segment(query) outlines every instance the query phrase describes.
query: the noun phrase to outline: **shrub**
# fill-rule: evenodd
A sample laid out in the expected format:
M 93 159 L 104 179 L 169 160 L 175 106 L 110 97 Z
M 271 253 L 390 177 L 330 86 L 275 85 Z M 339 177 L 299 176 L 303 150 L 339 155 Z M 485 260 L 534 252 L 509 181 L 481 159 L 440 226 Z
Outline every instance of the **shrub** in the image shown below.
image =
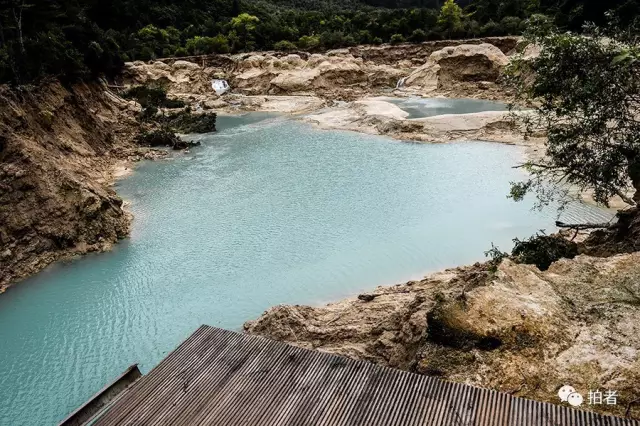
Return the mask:
M 150 121 L 155 119 L 158 112 L 158 108 L 154 106 L 148 106 L 150 107 L 143 108 L 138 117 L 141 121 Z
M 297 49 L 297 46 L 291 42 L 286 40 L 282 40 L 274 44 L 274 49 L 280 51 L 292 51 Z
M 297 44 L 300 49 L 309 50 L 313 50 L 317 49 L 320 45 L 321 42 L 319 37 L 311 35 L 307 36 L 303 36 L 299 39 Z
M 522 31 L 522 25 L 523 27 L 522 21 L 520 18 L 512 16 L 507 16 L 501 20 L 500 25 L 501 30 L 505 34 L 520 34 Z
M 186 109 L 175 113 L 169 114 L 163 118 L 163 122 L 173 130 L 180 133 L 207 133 L 216 131 L 216 124 L 217 114 L 209 112 L 208 113 L 192 114 L 190 110 Z
M 358 32 L 358 42 L 361 44 L 371 44 L 373 40 L 373 38 L 369 30 L 362 30 Z
M 170 147 L 174 147 L 175 145 L 180 143 L 180 139 L 175 135 L 175 133 L 165 128 L 154 130 L 148 132 L 143 130 L 136 138 L 136 142 L 141 145 L 145 146 L 154 147 L 160 147 L 165 146 Z
M 227 53 L 230 51 L 228 39 L 222 35 L 218 35 L 214 37 L 206 37 L 196 36 L 187 40 L 185 48 L 190 54 L 195 55 L 218 53 Z
M 542 271 L 547 270 L 552 263 L 562 258 L 567 258 L 571 259 L 578 255 L 578 248 L 577 244 L 558 235 L 552 235 L 548 236 L 541 233 L 524 240 L 514 239 L 515 246 L 512 251 L 512 256 L 513 260 L 519 263 L 530 264 L 534 264 Z
M 480 31 L 481 35 L 488 36 L 494 36 L 499 34 L 500 33 L 500 29 L 498 24 L 492 20 L 488 22 L 480 28 Z
M 146 46 L 140 50 L 140 51 L 138 59 L 142 60 L 143 61 L 148 61 L 156 58 L 155 52 L 150 47 Z
M 495 273 L 502 260 L 508 257 L 507 253 L 503 252 L 496 246 L 492 242 L 490 249 L 484 253 L 486 257 L 490 257 L 489 266 L 489 272 Z
M 391 44 L 400 44 L 405 42 L 405 38 L 400 34 L 393 34 L 390 40 Z
M 174 150 L 178 150 L 187 149 L 194 146 L 199 146 L 201 142 L 194 142 L 182 140 L 168 127 L 162 127 L 162 128 L 149 131 L 142 131 L 136 138 L 137 143 L 144 146 L 155 147 L 170 147 Z
M 419 29 L 415 29 L 412 33 L 409 38 L 410 41 L 415 43 L 419 43 L 424 41 L 427 39 L 427 35 L 424 30 Z
M 552 263 L 564 258 L 571 259 L 578 255 L 578 246 L 575 242 L 570 241 L 559 235 L 552 235 L 548 236 L 543 233 L 539 233 L 529 238 L 521 241 L 517 237 L 513 241 L 515 244 L 510 256 L 492 244 L 491 249 L 485 252 L 485 256 L 490 258 L 489 267 L 489 272 L 496 272 L 498 267 L 504 258 L 509 258 L 517 263 L 535 265 L 542 271 L 547 270 Z
M 188 51 L 183 47 L 178 47 L 174 52 L 174 56 L 179 57 L 189 56 L 188 55 Z
M 142 85 L 134 86 L 128 89 L 123 95 L 124 98 L 129 99 L 135 99 L 143 108 L 154 107 L 160 107 L 166 99 L 166 89 L 158 86 Z
M 134 86 L 127 90 L 123 95 L 124 98 L 131 99 L 135 99 L 145 109 L 155 108 L 155 111 L 146 113 L 146 116 L 150 116 L 156 113 L 158 108 L 181 108 L 185 105 L 183 101 L 167 98 L 166 91 L 163 87 L 146 85 L 142 85 L 138 86 Z
M 345 45 L 345 37 L 344 33 L 340 31 L 335 31 L 331 32 L 327 31 L 321 34 L 320 39 L 322 46 L 328 49 L 338 48 Z

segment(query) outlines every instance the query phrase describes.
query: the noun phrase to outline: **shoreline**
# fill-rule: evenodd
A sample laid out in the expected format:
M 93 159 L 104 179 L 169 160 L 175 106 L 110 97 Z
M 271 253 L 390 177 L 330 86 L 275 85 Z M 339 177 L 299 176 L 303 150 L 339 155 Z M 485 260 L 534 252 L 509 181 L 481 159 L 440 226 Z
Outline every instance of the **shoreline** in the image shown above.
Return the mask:
M 427 271 L 399 282 L 370 286 L 328 302 L 319 300 L 313 305 L 276 305 L 242 326 L 244 331 L 302 347 L 324 351 L 388 366 L 507 392 L 532 399 L 557 403 L 557 387 L 568 382 L 584 393 L 593 385 L 620 391 L 620 405 L 596 407 L 599 411 L 621 415 L 625 404 L 640 396 L 636 387 L 640 379 L 640 315 L 636 299 L 640 292 L 640 252 L 603 258 L 583 255 L 554 262 L 547 271 L 505 259 L 492 269 L 486 262 Z M 220 98 L 209 93 L 211 71 L 202 66 L 134 65 L 144 82 L 169 81 L 171 94 L 191 105 L 209 102 L 208 109 L 234 115 L 256 112 L 277 112 L 321 130 L 353 131 L 363 134 L 380 135 L 402 143 L 449 143 L 482 141 L 523 147 L 524 160 L 544 156 L 544 136 L 526 141 L 507 119 L 508 112 L 493 111 L 465 114 L 448 114 L 410 119 L 407 112 L 379 96 L 405 95 L 440 99 L 463 98 L 505 101 L 495 82 L 461 83 L 444 91 L 423 89 L 440 79 L 423 66 L 369 63 L 346 49 L 331 55 L 311 55 L 303 60 L 298 54 L 277 57 L 265 52 L 237 59 L 235 74 L 225 75 L 243 95 L 230 94 Z M 104 96 L 108 89 L 94 84 L 84 93 L 71 93 L 83 102 L 85 112 L 100 104 L 100 111 L 87 119 L 61 89 L 51 113 L 55 120 L 48 128 L 34 120 L 29 123 L 36 130 L 30 153 L 38 154 L 45 173 L 33 167 L 28 173 L 42 179 L 36 196 L 58 202 L 53 212 L 43 203 L 30 203 L 45 220 L 33 224 L 50 226 L 57 245 L 34 252 L 35 245 L 19 236 L 14 240 L 30 249 L 16 255 L 8 272 L 20 271 L 19 279 L 0 286 L 0 293 L 61 260 L 77 258 L 90 252 L 108 252 L 122 239 L 131 238 L 134 218 L 130 201 L 123 199 L 113 188 L 118 181 L 133 176 L 140 161 L 170 157 L 167 151 L 142 148 L 132 143 L 132 122 L 120 123 L 132 119 L 135 108 L 117 96 Z M 419 80 L 417 86 L 389 92 L 379 89 L 399 76 L 405 78 L 410 74 Z M 66 124 L 72 118 L 78 129 L 95 122 L 96 133 L 73 133 Z M 25 117 L 37 117 L 39 102 L 25 108 Z M 54 191 L 45 192 L 47 182 L 63 192 L 58 200 Z M 12 172 L 16 182 L 25 177 L 21 169 Z M 476 54 L 487 58 L 487 47 L 478 47 Z M 200 81 L 199 93 L 184 93 Z M 47 242 L 50 233 L 42 232 L 37 243 Z M 465 70 L 473 70 L 477 62 L 464 63 Z M 16 145 L 23 135 L 16 125 Z M 303 96 L 291 95 L 300 89 L 307 91 Z M 49 141 L 48 152 L 38 145 Z M 59 165 L 50 158 L 63 158 Z M 81 214 L 64 216 L 77 210 Z
M 277 305 L 270 308 L 259 317 L 244 324 L 243 331 L 308 349 L 317 350 L 387 366 L 497 390 L 536 400 L 557 403 L 557 388 L 568 382 L 585 393 L 592 383 L 617 389 L 626 402 L 635 398 L 638 370 L 635 357 L 640 351 L 640 334 L 620 333 L 621 328 L 632 330 L 640 321 L 640 313 L 629 306 L 618 303 L 616 293 L 602 294 L 609 285 L 624 276 L 640 277 L 640 253 L 598 258 L 581 255 L 571 260 L 563 259 L 553 264 L 548 271 L 542 272 L 532 265 L 517 264 L 505 259 L 493 274 L 482 264 L 450 268 L 429 274 L 423 278 L 387 286 L 378 286 L 370 291 L 318 306 L 292 305 Z M 600 412 L 624 416 L 624 403 L 617 406 L 589 407 Z M 576 280 L 584 283 L 581 287 L 568 285 Z M 602 295 L 594 301 L 593 294 Z M 586 359 L 580 354 L 592 354 Z
M 367 96 L 362 99 L 336 106 L 327 106 L 326 101 L 314 96 L 266 96 L 264 97 L 247 97 L 250 108 L 237 108 L 232 111 L 224 109 L 222 115 L 237 116 L 255 112 L 273 112 L 285 115 L 290 119 L 310 124 L 320 130 L 340 130 L 387 137 L 401 143 L 429 143 L 433 144 L 477 141 L 510 145 L 523 147 L 524 159 L 536 158 L 545 144 L 542 138 L 526 141 L 514 131 L 503 126 L 509 112 L 492 111 L 476 113 L 458 114 L 444 114 L 421 118 L 407 119 L 408 114 L 395 105 L 376 97 Z M 105 159 L 107 171 L 98 181 L 110 188 L 119 180 L 131 176 L 135 171 L 137 163 L 143 160 L 155 161 L 169 157 L 169 153 L 164 150 L 138 147 L 127 151 L 122 158 L 114 157 Z M 109 251 L 118 241 L 103 241 L 100 245 L 91 247 L 81 244 L 55 257 L 61 260 L 96 251 L 102 252 Z M 125 238 L 130 234 L 130 227 L 134 217 L 128 208 L 130 204 L 127 200 L 123 200 L 122 210 L 125 217 L 127 230 Z M 0 287 L 0 294 L 10 287 L 35 274 L 26 271 L 20 278 Z M 589 205 L 599 206 L 588 197 L 582 195 L 582 200 Z M 450 99 L 440 93 L 436 99 Z M 264 101 L 257 105 L 252 100 L 257 98 Z M 614 205 L 608 210 L 616 210 Z
M 528 159 L 541 155 L 544 139 L 524 140 L 516 129 L 507 122 L 508 112 L 493 111 L 465 114 L 449 114 L 409 119 L 409 114 L 384 98 L 428 97 L 438 99 L 464 98 L 506 102 L 507 97 L 495 80 L 496 73 L 486 74 L 478 64 L 489 62 L 495 71 L 503 66 L 517 40 L 496 38 L 482 43 L 459 41 L 438 51 L 430 43 L 413 46 L 390 47 L 371 57 L 368 49 L 341 49 L 313 55 L 279 54 L 272 52 L 257 52 L 232 58 L 236 68 L 217 70 L 192 63 L 187 67 L 182 59 L 170 65 L 161 61 L 128 63 L 123 74 L 123 85 L 152 83 L 157 80 L 168 82 L 168 92 L 173 98 L 185 101 L 187 105 L 200 105 L 204 108 L 232 115 L 254 112 L 276 112 L 310 124 L 317 128 L 353 131 L 360 133 L 386 136 L 400 142 L 445 143 L 460 141 L 479 141 L 523 146 Z M 112 193 L 106 195 L 114 204 L 113 216 L 120 215 L 118 237 L 82 236 L 80 243 L 59 252 L 46 252 L 45 264 L 63 255 L 108 250 L 110 245 L 129 234 L 131 213 L 119 208 L 117 196 L 110 187 L 119 179 L 125 178 L 135 172 L 135 163 L 144 159 L 155 159 L 166 156 L 165 152 L 135 147 L 131 144 L 134 114 L 140 110 L 135 103 L 120 98 L 105 86 L 91 84 L 79 97 L 87 105 L 99 105 L 104 112 L 97 120 L 100 126 L 117 134 L 110 142 L 112 153 L 106 157 L 95 152 L 89 159 L 101 167 L 83 165 L 76 173 L 87 175 L 81 177 L 90 188 L 95 183 Z M 440 82 L 440 73 L 434 73 L 443 52 L 459 60 L 467 75 L 475 75 L 479 82 L 456 80 L 456 73 L 446 69 L 447 79 Z M 210 92 L 208 80 L 213 72 L 222 72 L 239 94 L 230 93 L 220 97 Z M 419 53 L 425 64 L 411 63 L 399 55 L 405 48 Z M 62 146 L 69 133 L 68 128 L 56 128 Z M 64 108 L 64 98 L 55 92 L 55 103 Z M 407 83 L 399 89 L 393 87 L 398 78 Z M 33 272 L 42 268 L 32 264 L 27 268 Z M 86 157 L 86 149 L 83 145 L 77 152 Z M 18 276 L 22 279 L 32 273 L 22 271 Z

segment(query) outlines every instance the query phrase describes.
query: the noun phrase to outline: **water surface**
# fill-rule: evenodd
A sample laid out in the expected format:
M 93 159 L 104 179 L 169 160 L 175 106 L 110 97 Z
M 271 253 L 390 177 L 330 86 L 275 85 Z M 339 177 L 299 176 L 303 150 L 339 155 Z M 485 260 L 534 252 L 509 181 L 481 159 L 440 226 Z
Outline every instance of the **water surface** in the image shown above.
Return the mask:
M 416 97 L 398 98 L 391 97 L 383 99 L 396 105 L 409 114 L 407 118 L 411 119 L 428 117 L 447 114 L 464 114 L 491 111 L 505 111 L 509 108 L 506 104 L 498 102 L 477 99 L 423 98 Z
M 112 252 L 88 256 L 70 263 L 58 264 L 0 295 L 0 425 L 47 425 L 56 423 L 131 364 L 138 362 L 145 373 L 202 323 L 236 330 L 271 306 L 280 303 L 321 304 L 382 285 L 403 281 L 446 267 L 482 260 L 492 241 L 507 251 L 514 236 L 525 237 L 552 224 L 554 212 L 530 212 L 530 203 L 516 204 L 506 198 L 510 181 L 522 177 L 511 166 L 521 161 L 522 151 L 517 147 L 477 142 L 436 145 L 410 144 L 356 133 L 316 130 L 308 125 L 260 114 L 239 118 L 220 117 L 220 133 L 202 137 L 203 146 L 175 156 L 175 160 L 143 163 L 134 175 L 116 185 L 119 193 L 130 201 L 135 218 L 131 238 L 118 245 Z M 582 208 L 571 212 L 574 217 L 600 216 L 597 210 Z

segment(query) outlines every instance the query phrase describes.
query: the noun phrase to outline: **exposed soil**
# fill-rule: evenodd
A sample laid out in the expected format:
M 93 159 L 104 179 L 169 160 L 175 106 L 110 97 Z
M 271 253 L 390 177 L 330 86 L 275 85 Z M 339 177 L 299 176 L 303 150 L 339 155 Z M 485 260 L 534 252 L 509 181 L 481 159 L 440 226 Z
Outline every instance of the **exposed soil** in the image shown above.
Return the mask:
M 123 208 L 123 202 L 109 186 L 114 180 L 114 166 L 160 155 L 155 151 L 135 146 L 131 142 L 137 128 L 133 114 L 135 106 L 115 96 L 100 84 L 77 84 L 72 87 L 66 87 L 53 80 L 36 87 L 14 91 L 7 87 L 0 88 L 0 293 L 11 284 L 37 272 L 56 260 L 93 251 L 107 250 L 118 240 L 127 236 L 131 217 Z

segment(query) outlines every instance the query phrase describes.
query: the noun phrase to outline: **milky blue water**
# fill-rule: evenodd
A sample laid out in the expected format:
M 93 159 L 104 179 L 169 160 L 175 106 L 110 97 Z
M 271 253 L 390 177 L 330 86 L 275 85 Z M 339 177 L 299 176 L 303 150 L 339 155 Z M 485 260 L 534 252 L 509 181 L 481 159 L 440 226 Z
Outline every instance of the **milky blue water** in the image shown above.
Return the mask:
M 481 260 L 492 242 L 507 250 L 514 236 L 524 237 L 551 225 L 555 212 L 531 212 L 531 203 L 516 204 L 506 198 L 510 181 L 522 177 L 512 166 L 522 160 L 519 147 L 476 142 L 439 145 L 414 144 L 354 133 L 318 130 L 298 122 L 261 115 L 219 119 L 220 133 L 202 137 L 203 146 L 174 156 L 173 160 L 141 163 L 135 174 L 117 184 L 117 191 L 128 201 L 135 217 L 131 237 L 115 247 L 112 252 L 87 256 L 71 263 L 58 264 L 0 295 L 0 425 L 53 425 L 134 362 L 146 372 L 202 323 L 237 330 L 245 320 L 255 318 L 270 306 L 281 303 L 322 304 L 382 285 L 405 281 L 439 269 Z M 598 211 L 584 207 L 570 213 L 576 217 L 599 215 Z
M 391 97 L 383 99 L 394 104 L 409 114 L 407 118 L 411 119 L 428 117 L 447 114 L 464 114 L 488 111 L 505 111 L 509 108 L 506 104 L 497 102 L 477 99 L 449 99 L 410 97 L 396 98 Z

